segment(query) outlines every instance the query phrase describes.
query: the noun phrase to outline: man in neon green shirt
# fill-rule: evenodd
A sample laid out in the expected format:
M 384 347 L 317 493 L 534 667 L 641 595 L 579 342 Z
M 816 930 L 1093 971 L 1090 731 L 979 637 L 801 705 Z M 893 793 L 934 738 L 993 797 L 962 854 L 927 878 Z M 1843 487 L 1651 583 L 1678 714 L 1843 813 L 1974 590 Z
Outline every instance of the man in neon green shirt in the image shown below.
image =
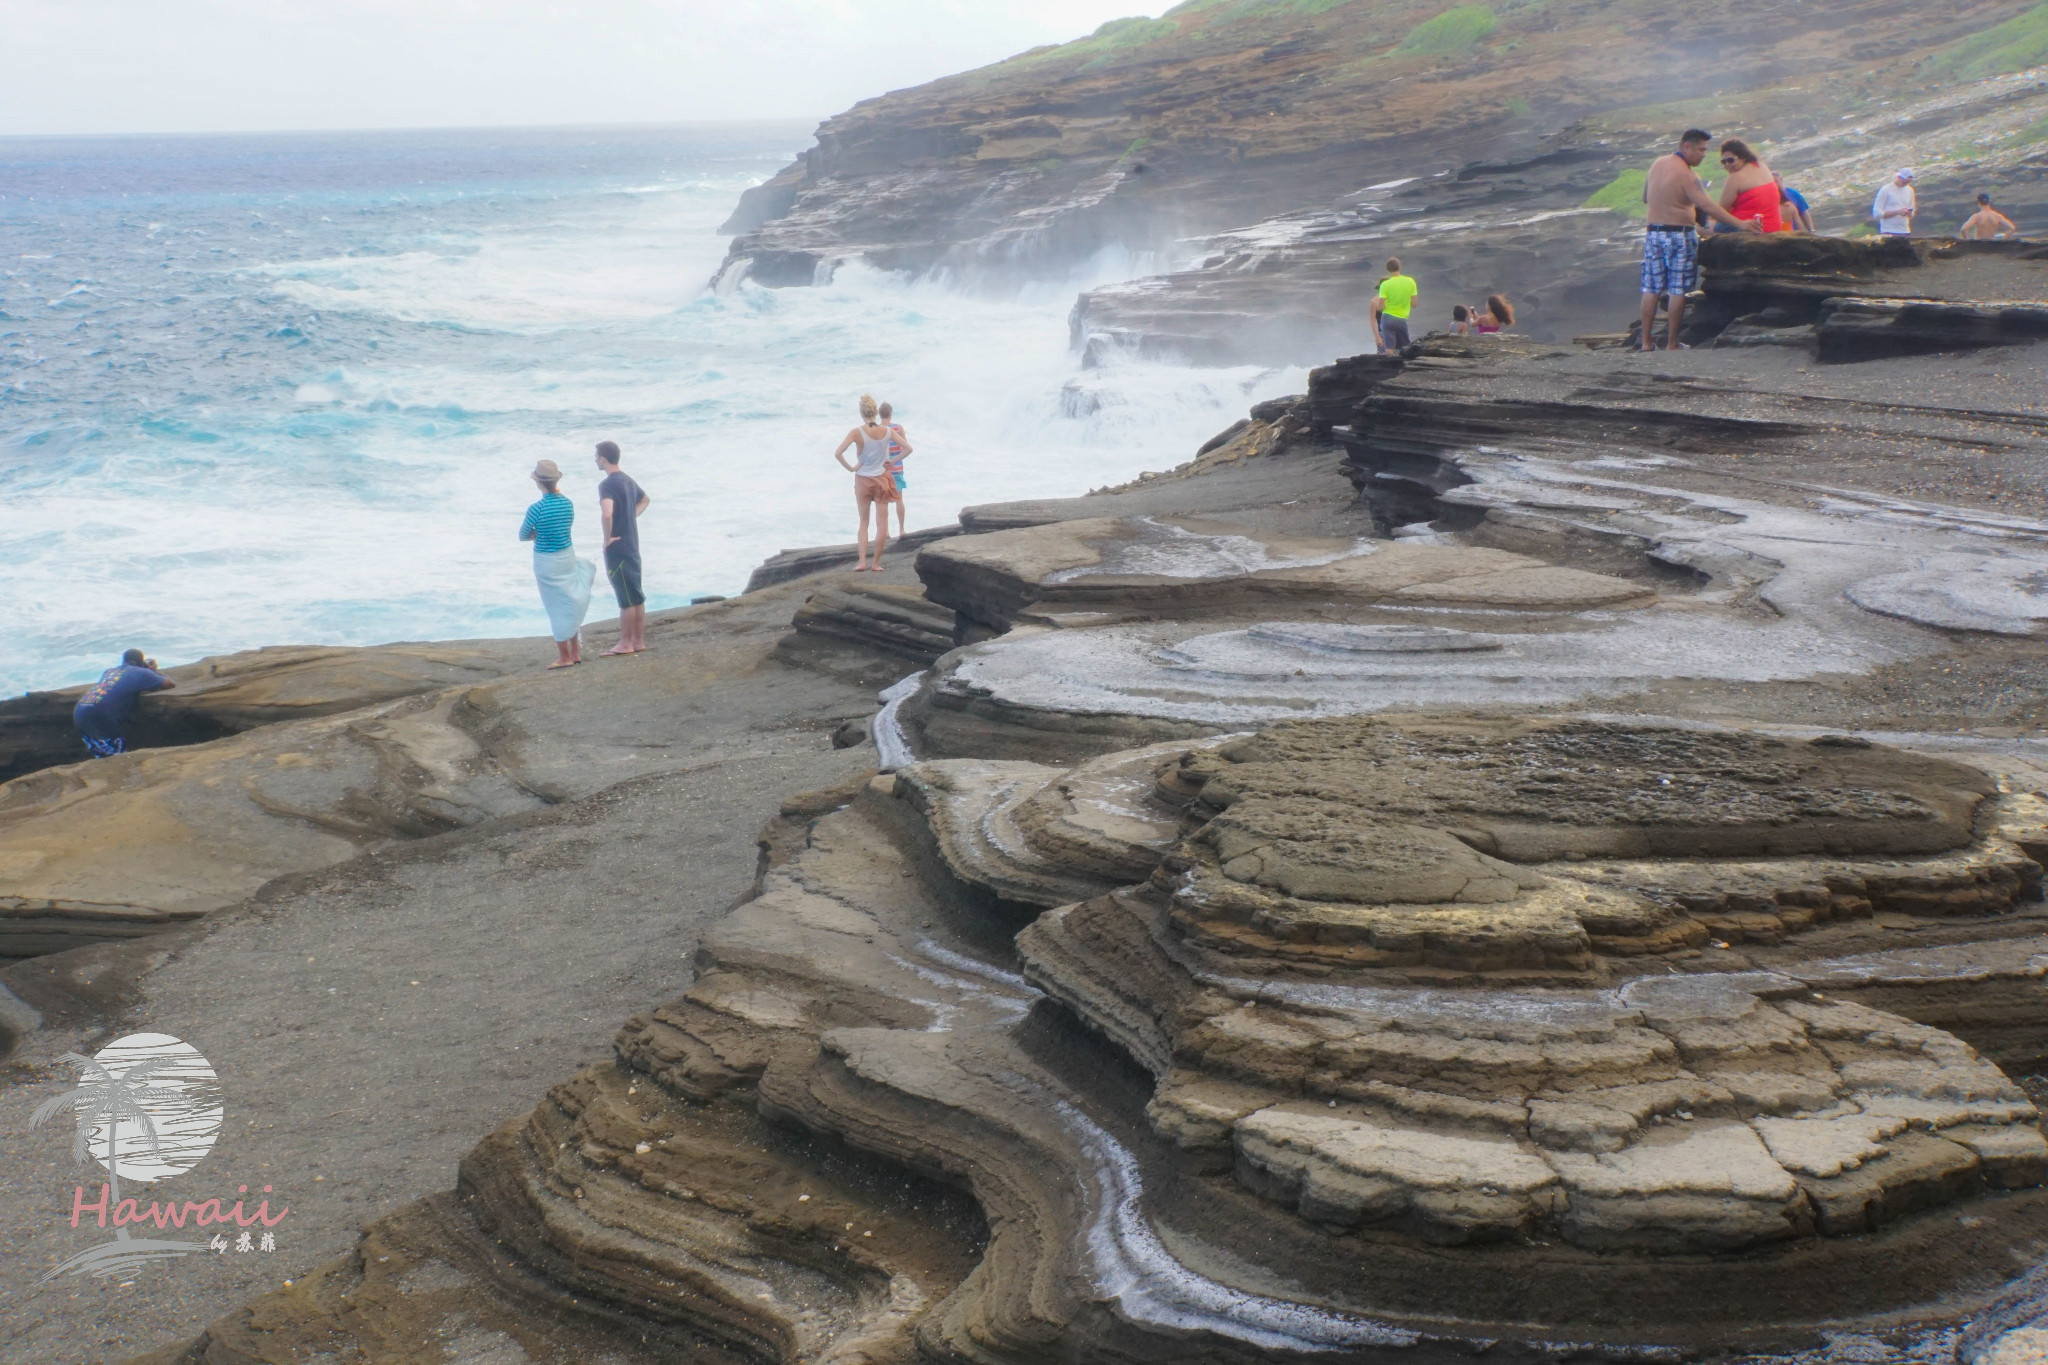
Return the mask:
M 1418 291 L 1417 281 L 1402 272 L 1400 260 L 1390 257 L 1386 263 L 1387 276 L 1380 284 L 1372 306 L 1373 333 L 1376 346 L 1382 352 L 1402 350 L 1410 344 L 1409 319 Z

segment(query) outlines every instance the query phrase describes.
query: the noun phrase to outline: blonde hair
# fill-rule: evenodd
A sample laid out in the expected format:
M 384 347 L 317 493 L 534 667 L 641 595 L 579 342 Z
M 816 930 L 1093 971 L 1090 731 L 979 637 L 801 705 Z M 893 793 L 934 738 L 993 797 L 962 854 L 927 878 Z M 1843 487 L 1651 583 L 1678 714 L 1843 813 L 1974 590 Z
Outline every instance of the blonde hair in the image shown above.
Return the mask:
M 875 400 L 872 396 L 863 394 L 859 400 L 859 411 L 865 423 L 872 424 L 876 421 L 877 414 L 877 405 Z

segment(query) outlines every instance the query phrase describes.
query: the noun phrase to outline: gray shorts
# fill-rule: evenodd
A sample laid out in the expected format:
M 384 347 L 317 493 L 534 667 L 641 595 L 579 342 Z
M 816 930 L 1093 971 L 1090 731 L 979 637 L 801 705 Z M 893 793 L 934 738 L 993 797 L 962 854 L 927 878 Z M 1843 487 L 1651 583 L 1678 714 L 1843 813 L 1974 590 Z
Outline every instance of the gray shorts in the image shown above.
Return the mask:
M 1387 351 L 1398 351 L 1404 349 L 1411 344 L 1408 319 L 1400 318 L 1382 315 L 1379 321 L 1379 328 Z

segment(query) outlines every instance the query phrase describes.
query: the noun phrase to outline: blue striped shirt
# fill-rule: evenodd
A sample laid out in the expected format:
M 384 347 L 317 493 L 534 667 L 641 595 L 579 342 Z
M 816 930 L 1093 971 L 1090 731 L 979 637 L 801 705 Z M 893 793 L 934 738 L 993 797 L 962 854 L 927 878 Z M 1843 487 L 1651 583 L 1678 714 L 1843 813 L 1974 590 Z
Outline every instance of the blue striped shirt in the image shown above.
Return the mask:
M 558 493 L 548 493 L 529 507 L 521 527 L 521 538 L 533 532 L 535 553 L 551 553 L 569 549 L 571 545 L 571 529 L 574 513 L 573 501 Z

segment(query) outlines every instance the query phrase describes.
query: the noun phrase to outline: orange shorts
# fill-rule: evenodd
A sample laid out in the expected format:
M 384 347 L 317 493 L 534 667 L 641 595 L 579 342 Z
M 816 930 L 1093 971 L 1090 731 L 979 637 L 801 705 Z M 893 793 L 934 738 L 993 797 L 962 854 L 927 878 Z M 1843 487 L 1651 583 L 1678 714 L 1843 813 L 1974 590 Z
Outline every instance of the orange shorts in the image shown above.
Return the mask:
M 891 476 L 886 474 L 872 477 L 856 475 L 855 495 L 857 507 L 865 510 L 871 503 L 892 503 L 898 501 L 899 495 Z

